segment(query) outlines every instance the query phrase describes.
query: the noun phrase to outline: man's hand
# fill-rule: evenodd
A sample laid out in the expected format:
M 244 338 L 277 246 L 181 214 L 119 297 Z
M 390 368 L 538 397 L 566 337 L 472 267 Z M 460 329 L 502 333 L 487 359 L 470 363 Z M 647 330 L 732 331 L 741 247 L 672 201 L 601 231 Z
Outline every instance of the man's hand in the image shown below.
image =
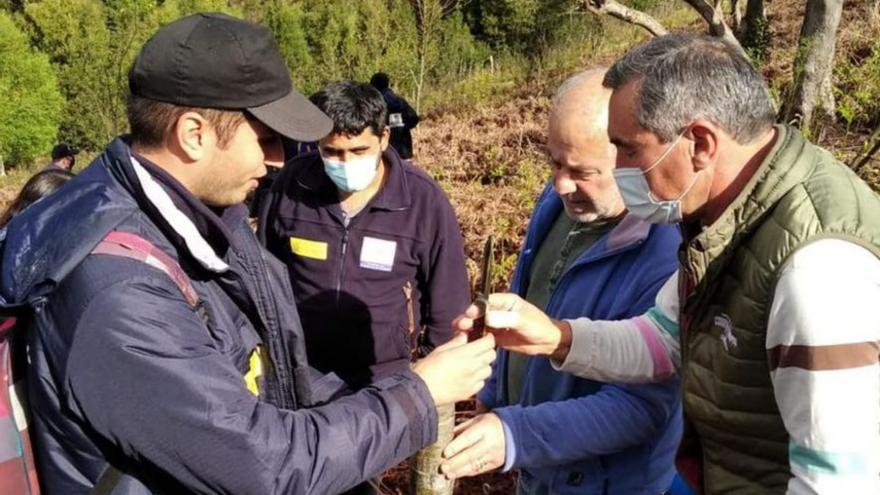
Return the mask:
M 413 364 L 412 369 L 426 384 L 437 406 L 452 404 L 458 401 L 468 399 L 482 389 L 491 372 L 491 364 L 495 361 L 494 337 L 490 334 L 468 344 L 466 334 L 458 334 L 452 340 L 436 348 L 424 358 Z
M 444 460 L 441 465 L 441 471 L 448 479 L 473 476 L 493 470 L 504 465 L 506 448 L 503 427 L 500 419 L 495 413 L 487 413 L 475 417 L 457 426 L 454 431 L 455 437 L 444 450 L 443 454 Z
M 529 355 L 548 355 L 558 361 L 565 361 L 571 344 L 571 329 L 567 322 L 553 320 L 536 307 L 514 294 L 506 293 L 490 294 L 485 317 L 487 330 L 494 335 L 499 346 L 514 352 Z M 467 332 L 472 328 L 474 319 L 480 316 L 478 306 L 472 305 L 453 322 L 453 332 Z

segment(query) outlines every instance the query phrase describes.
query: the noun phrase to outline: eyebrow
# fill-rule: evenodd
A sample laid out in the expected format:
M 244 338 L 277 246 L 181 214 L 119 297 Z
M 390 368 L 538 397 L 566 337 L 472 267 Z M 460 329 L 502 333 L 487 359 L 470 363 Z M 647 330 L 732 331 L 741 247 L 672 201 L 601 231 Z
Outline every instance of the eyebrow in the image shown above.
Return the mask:
M 362 146 L 359 146 L 346 150 L 329 146 L 322 146 L 322 150 L 323 149 L 330 152 L 343 152 L 341 151 L 358 152 L 368 150 L 370 147 L 366 145 Z
M 636 142 L 626 140 L 618 137 L 614 137 L 610 139 L 611 144 L 619 148 L 622 147 L 631 149 L 636 147 Z

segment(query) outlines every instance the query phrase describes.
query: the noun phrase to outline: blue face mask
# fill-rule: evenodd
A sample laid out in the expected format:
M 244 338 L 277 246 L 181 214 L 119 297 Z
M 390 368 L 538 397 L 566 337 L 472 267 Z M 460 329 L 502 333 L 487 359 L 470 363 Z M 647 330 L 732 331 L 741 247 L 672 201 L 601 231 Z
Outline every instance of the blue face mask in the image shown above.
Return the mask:
M 613 174 L 619 190 L 628 211 L 635 216 L 649 223 L 664 224 L 678 223 L 682 221 L 681 200 L 696 183 L 697 175 L 680 195 L 675 200 L 655 200 L 652 194 L 645 175 L 663 161 L 682 137 L 683 133 L 675 139 L 657 160 L 644 171 L 637 167 L 615 168 Z
M 379 162 L 379 154 L 360 157 L 344 162 L 331 159 L 321 156 L 324 166 L 324 170 L 327 175 L 341 191 L 348 192 L 355 192 L 364 190 L 371 184 L 377 173 Z

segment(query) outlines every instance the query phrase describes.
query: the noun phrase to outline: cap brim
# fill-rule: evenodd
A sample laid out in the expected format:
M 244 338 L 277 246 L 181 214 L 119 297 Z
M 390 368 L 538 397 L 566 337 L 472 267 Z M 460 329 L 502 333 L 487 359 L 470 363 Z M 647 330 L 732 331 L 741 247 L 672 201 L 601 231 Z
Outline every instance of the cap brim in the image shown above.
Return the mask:
M 307 99 L 295 90 L 291 90 L 286 96 L 261 106 L 247 108 L 251 114 L 264 124 L 280 134 L 300 142 L 310 142 L 317 141 L 331 133 L 333 126 L 332 120 Z

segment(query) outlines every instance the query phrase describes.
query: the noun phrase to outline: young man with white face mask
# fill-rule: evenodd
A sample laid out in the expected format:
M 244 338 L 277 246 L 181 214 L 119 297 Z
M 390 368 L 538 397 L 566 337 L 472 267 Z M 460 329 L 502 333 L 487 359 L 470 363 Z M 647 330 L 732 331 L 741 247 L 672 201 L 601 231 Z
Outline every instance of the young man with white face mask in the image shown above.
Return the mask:
M 463 243 L 455 214 L 442 189 L 426 174 L 402 158 L 389 145 L 386 105 L 379 91 L 367 84 L 344 81 L 330 84 L 311 97 L 312 102 L 332 119 L 335 129 L 318 143 L 318 151 L 296 157 L 287 163 L 264 204 L 258 231 L 261 242 L 287 265 L 306 336 L 309 362 L 320 370 L 338 374 L 355 388 L 408 367 L 412 356 L 424 353 L 451 338 L 451 320 L 469 304 L 469 286 L 464 260 Z
M 806 141 L 796 129 L 774 124 L 775 114 L 765 81 L 744 56 L 717 38 L 670 34 L 654 39 L 625 55 L 607 74 L 603 85 L 612 89 L 608 134 L 617 148 L 616 181 L 629 212 L 655 223 L 681 223 L 686 239 L 679 251 L 681 268 L 659 293 L 654 307 L 642 316 L 623 321 L 554 321 L 513 294 L 492 295 L 486 325 L 511 330 L 496 332 L 497 344 L 517 352 L 551 355 L 561 369 L 587 378 L 640 383 L 662 380 L 676 373 L 681 376 L 686 427 L 678 460 L 679 470 L 702 493 L 825 494 L 880 492 L 880 316 L 874 307 L 880 299 L 880 196 L 829 153 Z M 457 322 L 458 329 L 469 329 L 476 307 Z

